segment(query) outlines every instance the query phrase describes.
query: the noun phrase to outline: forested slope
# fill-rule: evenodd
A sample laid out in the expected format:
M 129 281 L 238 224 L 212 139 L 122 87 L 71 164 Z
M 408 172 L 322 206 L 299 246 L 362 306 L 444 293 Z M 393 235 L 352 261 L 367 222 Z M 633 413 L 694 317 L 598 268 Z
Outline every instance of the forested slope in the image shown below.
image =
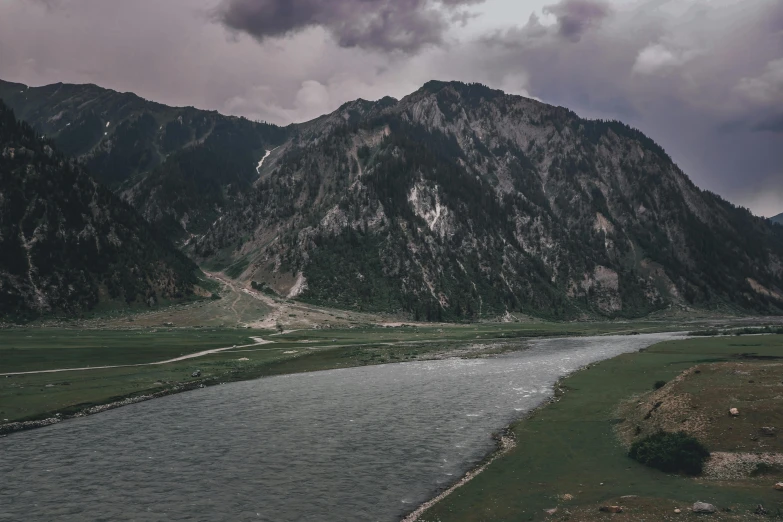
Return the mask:
M 50 141 L 41 137 L 31 127 L 15 118 L 13 111 L 0 100 L 0 253 L 0 318 L 27 319 L 49 313 L 72 314 L 93 309 L 97 306 L 154 306 L 161 300 L 181 299 L 192 295 L 198 269 L 195 264 L 158 233 L 128 204 L 91 178 L 79 163 L 58 151 Z
M 75 157 L 95 178 L 131 203 L 143 216 L 173 239 L 182 240 L 203 232 L 240 193 L 249 189 L 257 174 L 254 168 L 267 151 L 285 140 L 289 130 L 276 126 L 189 107 L 171 107 L 146 100 L 132 93 L 122 93 L 92 85 L 56 84 L 38 87 L 0 81 L 0 98 L 39 133 L 53 140 L 60 150 Z

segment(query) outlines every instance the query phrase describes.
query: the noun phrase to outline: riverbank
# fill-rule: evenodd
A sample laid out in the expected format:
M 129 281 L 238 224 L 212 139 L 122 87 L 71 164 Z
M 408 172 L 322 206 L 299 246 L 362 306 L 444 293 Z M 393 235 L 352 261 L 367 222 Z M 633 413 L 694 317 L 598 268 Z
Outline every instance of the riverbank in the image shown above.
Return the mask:
M 497 446 L 493 452 L 487 455 L 485 459 L 448 487 L 404 517 L 400 522 L 421 522 L 425 514 L 459 489 L 487 470 L 491 464 L 517 447 L 517 440 L 514 427 L 523 422 L 534 417 L 537 412 L 553 403 L 558 402 L 564 393 L 562 383 L 571 375 L 567 375 L 558 380 L 553 387 L 553 393 L 544 403 L 533 409 L 512 424 L 506 427 L 496 436 Z M 589 369 L 590 364 L 577 370 L 573 373 Z
M 5 436 L 12 433 L 40 428 L 57 424 L 66 420 L 84 417 L 96 414 L 134 404 L 175 394 L 198 389 L 205 387 L 205 384 L 196 382 L 180 385 L 173 388 L 163 390 L 150 394 L 136 395 L 127 397 L 111 402 L 88 407 L 71 414 L 59 412 L 50 417 L 37 420 L 15 422 L 0 424 L 0 436 Z
M 0 433 L 32 428 L 87 414 L 107 405 L 120 405 L 206 386 L 276 375 L 449 357 L 482 357 L 519 349 L 529 339 L 553 337 L 665 331 L 673 326 L 658 322 L 617 322 L 613 323 L 490 323 L 471 325 L 415 325 L 386 328 L 374 326 L 346 329 L 300 330 L 281 334 L 268 331 L 240 329 L 190 328 L 76 329 L 50 328 L 23 328 L 0 330 L 0 373 L 11 374 L 0 377 Z M 85 368 L 61 373 L 46 373 L 62 368 Z M 254 337 L 262 337 L 267 344 L 260 346 Z M 149 364 L 160 361 L 166 356 L 165 364 Z
M 779 507 L 783 494 L 766 485 L 729 483 L 667 474 L 641 466 L 627 457 L 627 451 L 616 435 L 615 427 L 623 420 L 617 416 L 618 406 L 631 397 L 651 390 L 656 381 L 668 381 L 699 363 L 737 360 L 751 352 L 761 357 L 779 357 L 783 352 L 783 335 L 746 338 L 712 338 L 662 342 L 638 353 L 624 355 L 593 365 L 562 380 L 560 397 L 510 427 L 517 442 L 517 446 L 492 461 L 481 473 L 428 508 L 418 518 L 418 522 L 553 520 L 603 520 L 609 517 L 618 520 L 666 520 L 676 516 L 675 508 L 685 514 L 695 501 L 710 502 L 722 510 L 711 517 L 716 520 L 745 520 L 755 517 L 757 506 Z M 624 514 L 600 513 L 599 506 L 623 505 Z
M 258 342 L 258 338 L 252 338 L 257 340 L 255 344 L 213 350 L 200 360 L 194 360 L 194 356 L 184 356 L 174 361 L 166 362 L 66 370 L 75 374 L 71 380 L 85 379 L 89 382 L 105 377 L 105 371 L 128 372 L 135 378 L 143 371 L 154 372 L 150 377 L 161 372 L 183 374 L 183 381 L 156 382 L 160 386 L 104 399 L 98 398 L 91 403 L 81 403 L 40 414 L 35 418 L 0 424 L 0 436 L 48 426 L 67 420 L 93 415 L 137 403 L 203 388 L 267 377 L 400 362 L 438 360 L 448 358 L 467 358 L 487 357 L 525 349 L 526 338 L 513 341 L 491 340 L 448 346 L 440 342 L 378 346 L 357 345 L 322 348 L 309 346 L 306 351 L 290 350 L 286 343 L 274 348 L 255 348 L 273 343 L 269 341 Z M 51 379 L 55 370 L 27 373 L 7 374 L 6 377 L 34 379 Z M 109 384 L 124 381 L 122 372 L 108 376 Z M 228 351 L 232 352 L 230 361 L 219 355 Z M 4 383 L 0 376 L 0 392 Z
M 482 463 L 471 470 L 449 487 L 432 499 L 426 502 L 409 514 L 403 518 L 401 522 L 417 522 L 422 515 L 429 509 L 469 482 L 484 471 L 493 462 L 498 458 L 504 455 L 516 446 L 516 440 L 511 429 L 506 429 L 497 436 L 497 447 L 495 451 L 488 456 Z

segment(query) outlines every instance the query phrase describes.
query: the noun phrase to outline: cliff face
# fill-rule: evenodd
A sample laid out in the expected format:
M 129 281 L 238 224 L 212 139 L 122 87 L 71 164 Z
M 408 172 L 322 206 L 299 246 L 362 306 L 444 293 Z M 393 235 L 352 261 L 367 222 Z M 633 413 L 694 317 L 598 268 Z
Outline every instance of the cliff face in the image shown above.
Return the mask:
M 0 259 L 0 318 L 27 319 L 46 313 L 75 313 L 99 306 L 155 305 L 160 299 L 179 299 L 192 294 L 198 268 L 164 238 L 160 237 L 136 211 L 90 177 L 77 162 L 64 155 L 27 125 L 16 120 L 12 111 L 0 101 Z
M 783 281 L 783 235 L 780 230 L 709 193 L 699 190 L 654 141 L 621 123 L 583 120 L 567 110 L 475 85 L 432 82 L 403 100 L 359 101 L 345 105 L 336 112 L 292 129 L 292 136 L 267 158 L 253 187 L 192 245 L 192 253 L 200 260 L 225 269 L 234 277 L 268 284 L 279 293 L 334 306 L 373 310 L 401 310 L 421 319 L 473 318 L 515 311 L 560 318 L 588 315 L 637 316 L 663 308 L 692 306 L 773 312 L 780 310 Z

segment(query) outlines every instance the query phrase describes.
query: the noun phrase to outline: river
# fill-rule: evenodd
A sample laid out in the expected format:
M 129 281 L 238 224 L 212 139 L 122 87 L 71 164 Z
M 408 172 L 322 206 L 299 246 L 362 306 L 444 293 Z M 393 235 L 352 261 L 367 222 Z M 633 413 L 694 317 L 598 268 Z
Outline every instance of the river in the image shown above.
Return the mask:
M 585 365 L 672 338 L 671 334 L 538 340 L 522 351 L 484 359 L 423 361 L 273 377 L 212 387 L 145 402 L 31 431 L 0 438 L 0 520 L 27 521 L 71 520 L 152 521 L 206 520 L 287 522 L 292 521 L 394 521 L 460 477 L 495 447 L 491 435 L 547 400 L 557 379 Z

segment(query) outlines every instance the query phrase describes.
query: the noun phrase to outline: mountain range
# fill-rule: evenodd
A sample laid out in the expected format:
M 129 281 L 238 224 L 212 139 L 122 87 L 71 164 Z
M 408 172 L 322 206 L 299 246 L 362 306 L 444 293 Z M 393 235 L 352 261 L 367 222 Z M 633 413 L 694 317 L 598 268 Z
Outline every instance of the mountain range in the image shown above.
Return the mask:
M 619 122 L 582 119 L 570 110 L 472 84 L 433 81 L 403 99 L 357 100 L 315 120 L 285 128 L 190 108 L 172 108 L 90 85 L 55 85 L 37 88 L 0 82 L 0 96 L 23 118 L 107 186 L 198 264 L 282 296 L 338 308 L 399 313 L 420 320 L 471 320 L 519 312 L 546 318 L 639 317 L 659 310 L 697 308 L 756 313 L 780 313 L 783 308 L 783 229 L 695 186 L 659 145 L 642 133 Z
M 783 225 L 783 214 L 780 214 L 776 216 L 771 218 L 770 218 L 773 223 L 775 223 Z

